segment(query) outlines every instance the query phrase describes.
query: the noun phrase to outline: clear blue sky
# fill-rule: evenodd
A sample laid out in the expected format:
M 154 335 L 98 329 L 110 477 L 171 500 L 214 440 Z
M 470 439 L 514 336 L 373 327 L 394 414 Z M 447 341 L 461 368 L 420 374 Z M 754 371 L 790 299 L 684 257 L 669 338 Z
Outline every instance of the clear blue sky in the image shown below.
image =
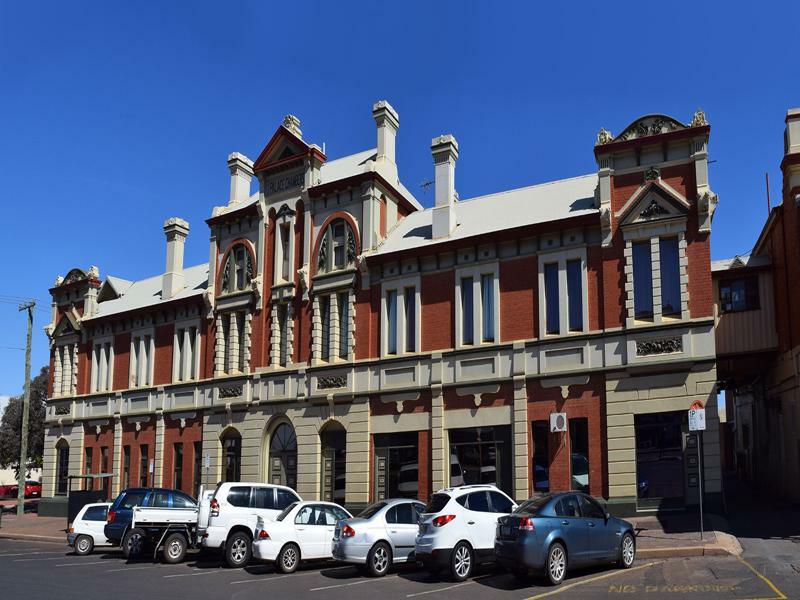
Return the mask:
M 601 125 L 616 133 L 639 115 L 660 111 L 687 122 L 696 108 L 704 108 L 712 126 L 711 185 L 721 198 L 712 233 L 714 258 L 748 252 L 766 216 L 764 171 L 771 174 L 773 199 L 779 197 L 783 120 L 787 107 L 800 105 L 800 62 L 796 47 L 800 3 L 669 2 L 659 6 L 640 3 L 472 3 L 464 2 L 277 3 L 241 2 L 231 3 L 4 2 L 0 7 L 0 188 L 5 256 L 0 272 L 0 394 L 17 394 L 22 388 L 24 353 L 4 347 L 24 346 L 24 318 L 6 296 L 29 296 L 41 300 L 35 323 L 33 373 L 47 361 L 47 340 L 41 329 L 49 320 L 49 286 L 74 265 L 132 279 L 162 273 L 165 259 L 162 222 L 175 214 L 191 222 L 186 264 L 208 260 L 208 233 L 204 222 L 214 205 L 225 203 L 229 184 L 225 158 L 232 150 L 256 157 L 287 112 L 300 117 L 305 139 L 325 145 L 331 159 L 375 145 L 371 103 L 386 97 L 400 113 L 398 160 L 402 181 L 427 205 L 432 201 L 418 186 L 433 173 L 429 146 L 432 136 L 452 131 L 461 145 L 456 184 L 462 198 L 595 171 L 592 148 Z

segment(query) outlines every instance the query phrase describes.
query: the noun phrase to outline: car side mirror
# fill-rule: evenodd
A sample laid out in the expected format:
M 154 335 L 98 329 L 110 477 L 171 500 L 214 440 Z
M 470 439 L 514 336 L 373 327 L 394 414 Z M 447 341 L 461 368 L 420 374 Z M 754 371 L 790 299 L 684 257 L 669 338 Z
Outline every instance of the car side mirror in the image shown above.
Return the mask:
M 609 512 L 607 510 L 605 513 L 605 521 L 608 522 L 610 520 L 611 516 Z

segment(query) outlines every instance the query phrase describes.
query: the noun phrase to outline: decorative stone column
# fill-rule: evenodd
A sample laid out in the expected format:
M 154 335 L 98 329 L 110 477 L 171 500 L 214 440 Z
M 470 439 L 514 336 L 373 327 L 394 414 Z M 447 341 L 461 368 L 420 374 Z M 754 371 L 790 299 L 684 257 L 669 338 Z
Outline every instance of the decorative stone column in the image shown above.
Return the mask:
M 297 469 L 297 492 L 305 500 L 318 500 L 321 494 L 320 485 L 321 453 L 321 443 L 318 428 L 318 419 L 302 417 L 295 424 L 295 431 L 297 439 L 298 462 Z
M 339 356 L 340 324 L 338 303 L 339 293 L 334 293 L 329 296 L 329 309 L 330 313 L 329 318 L 329 322 L 331 325 L 331 332 L 329 338 L 329 345 L 328 352 L 331 359 Z
M 123 467 L 124 455 L 122 445 L 122 426 L 120 414 L 115 414 L 112 419 L 113 435 L 114 440 L 113 445 L 112 471 L 113 475 L 111 488 L 113 497 L 116 497 L 122 490 L 121 479 Z
M 225 343 L 224 333 L 223 316 L 217 314 L 216 319 L 214 357 L 214 375 L 217 376 L 224 374 L 226 366 Z
M 434 353 L 431 357 L 431 392 L 432 396 L 431 407 L 431 450 L 432 490 L 434 492 L 449 485 L 449 452 L 446 447 L 447 443 L 444 419 L 444 403 L 442 383 L 443 365 L 441 353 Z
M 529 442 L 529 430 L 527 404 L 527 394 L 525 374 L 525 342 L 515 342 L 513 346 L 513 357 L 512 361 L 514 393 L 513 420 L 514 476 L 513 474 L 515 500 L 521 501 L 529 497 L 529 480 L 531 473 Z
M 155 435 L 154 466 L 153 478 L 152 478 L 154 487 L 162 487 L 163 483 L 163 464 L 164 442 L 164 416 L 161 410 L 156 410 Z M 163 389 L 160 389 L 158 393 L 163 396 Z
M 369 494 L 370 442 L 369 403 L 368 397 L 361 397 L 353 400 L 348 413 L 350 420 L 347 430 L 346 439 L 346 482 L 345 495 L 346 503 L 350 505 L 365 505 L 369 503 Z
M 239 316 L 237 312 L 232 312 L 229 316 L 228 341 L 226 350 L 227 356 L 227 372 L 231 373 L 240 369 L 239 355 L 239 335 L 238 322 Z
M 65 348 L 58 346 L 54 346 L 53 373 L 53 396 L 60 396 L 62 387 L 62 354 L 65 350 Z
M 244 321 L 243 334 L 243 339 L 239 341 L 242 347 L 240 368 L 243 373 L 250 373 L 251 345 L 252 314 L 248 311 L 243 314 Z
M 320 301 L 318 295 L 315 295 L 313 299 L 312 320 L 312 363 L 321 359 L 322 338 L 321 331 Z

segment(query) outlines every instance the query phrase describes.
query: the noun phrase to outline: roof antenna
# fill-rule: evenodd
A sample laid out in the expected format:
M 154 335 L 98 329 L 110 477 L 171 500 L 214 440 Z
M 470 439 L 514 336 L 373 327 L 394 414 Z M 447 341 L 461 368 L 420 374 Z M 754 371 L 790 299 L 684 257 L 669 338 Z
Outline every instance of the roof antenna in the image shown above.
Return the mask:
M 420 183 L 420 187 L 423 189 L 423 193 L 427 194 L 428 189 L 434 184 L 434 180 L 424 180 Z

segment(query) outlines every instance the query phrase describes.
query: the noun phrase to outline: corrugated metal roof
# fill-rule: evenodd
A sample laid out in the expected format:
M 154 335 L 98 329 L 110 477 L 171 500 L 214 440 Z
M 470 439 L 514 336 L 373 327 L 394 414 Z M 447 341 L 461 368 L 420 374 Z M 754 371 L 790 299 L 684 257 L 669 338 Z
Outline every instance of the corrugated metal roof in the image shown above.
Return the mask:
M 716 260 L 711 262 L 711 272 L 717 272 L 729 270 L 734 270 L 738 268 L 767 266 L 771 264 L 771 260 L 769 256 L 765 255 L 755 255 L 747 254 L 729 258 Z
M 460 201 L 455 206 L 457 227 L 450 236 L 434 240 L 432 236 L 432 209 L 411 213 L 392 231 L 373 255 L 381 255 L 470 237 L 486 233 L 585 215 L 598 214 L 594 199 L 598 178 L 596 172 L 587 175 L 535 185 Z
M 104 301 L 98 304 L 98 312 L 88 320 L 100 318 L 147 307 L 154 307 L 165 301 L 161 299 L 163 274 L 145 279 L 132 282 L 124 294 L 116 299 Z M 207 287 L 209 270 L 208 263 L 184 268 L 185 288 L 168 301 L 170 301 L 201 295 Z

